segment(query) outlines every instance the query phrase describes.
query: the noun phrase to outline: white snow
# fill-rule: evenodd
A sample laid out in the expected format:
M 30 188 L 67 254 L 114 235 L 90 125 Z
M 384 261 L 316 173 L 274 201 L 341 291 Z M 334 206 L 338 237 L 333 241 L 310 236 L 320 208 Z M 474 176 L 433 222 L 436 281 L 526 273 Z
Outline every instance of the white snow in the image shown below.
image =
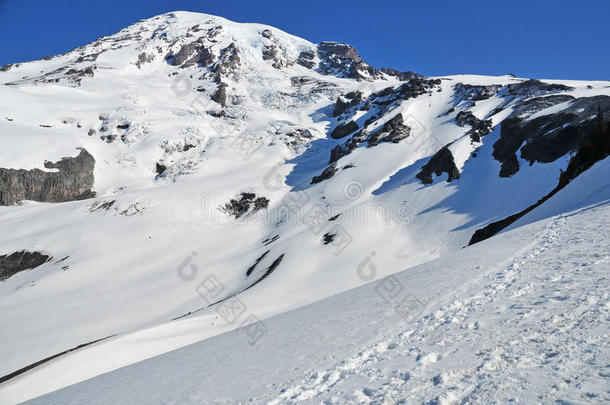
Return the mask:
M 601 162 L 575 184 L 515 224 L 513 230 L 479 246 L 462 250 L 476 229 L 527 207 L 553 189 L 568 157 L 547 164 L 520 162 L 521 170 L 510 178 L 499 178 L 500 164 L 491 156 L 500 127 L 475 145 L 453 119 L 457 113 L 445 114 L 454 105 L 453 86 L 458 82 L 480 85 L 517 83 L 525 79 L 466 75 L 444 77 L 439 90 L 400 102 L 379 121 L 379 126 L 399 112 L 413 129 L 411 136 L 397 144 L 382 143 L 373 148 L 360 147 L 338 161 L 339 172 L 330 180 L 312 186 L 309 181 L 327 166 L 331 148 L 346 141 L 326 136 L 337 123 L 331 116 L 337 96 L 356 90 L 368 94 L 398 83 L 392 79 L 363 82 L 324 75 L 294 63 L 300 52 L 316 45 L 266 25 L 236 23 L 210 15 L 174 12 L 139 22 L 111 36 L 52 59 L 24 63 L 0 75 L 0 168 L 42 169 L 45 161 L 78 154 L 76 148 L 85 147 L 95 158 L 95 199 L 56 204 L 31 202 L 0 208 L 0 255 L 26 249 L 52 253 L 53 261 L 0 282 L 0 377 L 87 342 L 108 338 L 56 358 L 0 384 L 0 404 L 23 401 L 87 380 L 44 401 L 159 402 L 208 402 L 215 398 L 280 402 L 306 398 L 339 402 L 376 402 L 379 395 L 450 402 L 492 391 L 476 368 L 489 371 L 507 362 L 504 356 L 517 353 L 520 367 L 543 373 L 531 383 L 546 389 L 557 382 L 557 399 L 588 392 L 608 395 L 598 389 L 604 377 L 593 371 L 599 362 L 578 351 L 571 357 L 549 356 L 551 367 L 560 360 L 576 362 L 573 370 L 592 372 L 591 383 L 563 383 L 539 360 L 548 350 L 529 343 L 520 328 L 530 327 L 549 314 L 568 313 L 574 301 L 554 299 L 550 292 L 538 307 L 532 306 L 547 281 L 561 291 L 561 280 L 549 281 L 565 270 L 567 294 L 591 288 L 594 302 L 575 302 L 593 313 L 589 331 L 602 336 L 595 321 L 605 309 L 603 269 L 607 269 L 607 240 L 585 223 L 597 214 L 608 223 L 608 161 Z M 217 85 L 196 66 L 183 69 L 167 64 L 165 55 L 196 39 L 185 34 L 196 23 L 206 32 L 221 27 L 211 46 L 214 54 L 235 42 L 242 63 L 234 75 L 226 75 L 229 119 L 211 116 L 222 109 L 209 99 Z M 405 324 L 374 292 L 379 279 L 405 270 L 398 278 L 427 310 Z M 449 143 L 462 178 L 449 184 L 444 174 L 425 187 L 414 176 L 434 153 Z M 269 209 L 237 220 L 219 209 L 243 191 L 269 198 Z M 83 77 L 80 86 L 69 82 L 33 83 L 45 75 L 63 67 L 82 69 L 96 64 L 95 77 Z M 246 309 L 239 321 L 226 322 L 210 304 L 236 295 Z M 249 315 L 264 321 L 268 330 L 254 346 L 238 328 Z M 610 95 L 610 82 L 571 82 L 573 96 Z M 262 58 L 262 48 L 269 40 L 276 44 L 286 65 L 278 70 Z M 494 349 L 494 336 L 504 324 L 514 329 L 515 348 Z M 476 116 L 483 119 L 506 100 L 496 96 L 470 107 Z M 525 383 L 512 381 L 515 363 L 493 381 L 509 384 L 499 398 Z M 521 310 L 505 307 L 521 291 L 532 319 L 517 317 Z M 200 295 L 207 281 L 224 286 L 213 299 Z M 272 275 L 248 289 L 281 254 L 283 259 Z M 570 336 L 584 337 L 573 327 L 552 344 L 567 344 Z M 308 129 L 312 139 L 298 140 L 288 134 L 297 129 Z M 512 112 L 510 106 L 490 118 L 496 126 Z M 571 272 L 572 256 L 588 264 L 582 272 Z M 582 233 L 582 245 L 568 239 L 567 227 Z M 118 139 L 109 143 L 100 139 L 102 126 Z M 154 56 L 153 61 L 136 66 L 141 51 Z M 313 82 L 293 86 L 291 77 L 309 76 Z M 169 166 L 164 176 L 156 177 L 156 162 Z M 324 245 L 323 234 L 336 232 L 335 243 Z M 606 357 L 602 343 L 591 337 L 591 345 Z M 78 57 L 100 52 L 95 61 L 78 61 Z M 570 216 L 565 213 L 596 204 L 595 208 Z M 95 205 L 113 201 L 110 210 L 95 210 Z M 245 272 L 267 250 L 250 277 Z M 535 243 L 548 243 L 547 249 L 535 254 Z M 480 343 L 480 357 L 468 348 Z M 271 39 L 262 38 L 264 28 L 272 31 Z M 545 322 L 538 333 L 550 332 Z M 527 272 L 529 256 L 536 258 Z M 599 255 L 586 257 L 587 248 Z M 525 403 L 532 397 L 517 394 Z M 116 128 L 127 121 L 129 129 Z

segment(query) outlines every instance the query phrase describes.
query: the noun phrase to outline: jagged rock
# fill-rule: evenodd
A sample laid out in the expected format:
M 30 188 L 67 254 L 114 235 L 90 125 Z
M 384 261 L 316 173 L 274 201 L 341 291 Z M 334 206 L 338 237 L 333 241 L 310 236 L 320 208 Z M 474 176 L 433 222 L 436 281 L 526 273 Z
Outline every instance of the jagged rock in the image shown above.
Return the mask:
M 138 55 L 138 62 L 137 60 L 136 65 L 140 69 L 143 64 L 151 62 L 154 58 L 154 55 L 149 55 L 144 52 L 143 52 Z M 84 57 L 81 57 L 79 59 L 83 58 L 84 61 Z
M 535 79 L 531 79 L 526 81 L 518 83 L 508 85 L 508 94 L 511 95 L 527 96 L 538 95 L 546 94 L 555 92 L 572 90 L 573 88 L 562 84 L 558 84 L 554 83 L 548 84 Z
M 413 79 L 419 76 L 414 73 L 415 72 L 407 71 L 406 72 L 395 70 L 397 69 L 389 68 L 381 68 L 381 72 L 385 73 L 391 76 L 393 76 L 397 78 L 401 81 L 405 81 Z
M 231 43 L 231 44 L 222 50 L 218 59 L 219 59 L 216 65 L 213 70 L 214 73 L 225 75 L 232 73 L 237 69 L 241 62 L 239 57 L 239 53 L 235 43 Z
M 381 72 L 364 62 L 354 47 L 343 43 L 333 42 L 321 42 L 317 47 L 318 55 L 320 62 L 319 68 L 321 73 L 336 75 L 339 77 L 347 77 L 360 80 L 365 79 L 369 80 L 383 77 Z
M 458 83 L 454 86 L 454 90 L 457 94 L 459 98 L 464 99 L 470 99 L 476 101 L 488 99 L 492 97 L 498 93 L 504 86 L 502 85 L 474 85 Z
M 576 150 L 584 134 L 589 133 L 594 122 L 593 118 L 599 106 L 604 114 L 610 113 L 610 96 L 585 97 L 574 99 L 569 96 L 552 96 L 530 99 L 516 106 L 512 114 L 502 122 L 500 137 L 493 145 L 493 157 L 501 163 L 500 177 L 508 177 L 518 172 L 519 168 L 519 162 L 517 158 L 517 152 L 521 150 L 520 156 L 531 163 L 538 162 L 546 163 L 554 161 L 572 151 Z M 559 112 L 545 115 L 532 119 L 522 119 L 522 114 L 527 113 L 525 117 L 550 106 L 573 100 L 566 108 Z
M 5 72 L 9 71 L 14 65 L 10 63 L 9 63 L 7 64 L 6 64 L 1 67 L 0 66 L 0 71 Z
M 227 106 L 226 105 L 227 95 L 226 90 L 227 86 L 225 83 L 221 83 L 218 87 L 215 93 L 211 96 L 211 100 L 219 104 L 223 107 Z
M 467 125 L 473 126 L 476 125 L 479 120 L 478 119 L 472 112 L 468 111 L 460 111 L 457 115 L 455 119 L 456 122 L 458 126 L 463 127 Z
M 93 171 L 96 160 L 83 148 L 78 148 L 81 152 L 75 157 L 66 157 L 54 163 L 48 161 L 44 163 L 45 168 L 59 170 L 55 172 L 46 172 L 39 169 L 26 170 L 22 169 L 10 169 L 0 168 L 0 205 L 11 205 L 23 200 L 31 200 L 43 202 L 61 202 L 79 200 L 93 197 L 95 194 L 92 190 L 94 179 Z
M 471 130 L 466 133 L 470 135 L 473 142 L 480 142 L 482 137 L 490 133 L 493 129 L 492 119 L 486 120 L 480 120 L 469 111 L 460 111 L 456 116 L 455 120 L 459 127 L 463 127 L 467 125 L 471 126 Z
M 432 157 L 427 164 L 422 167 L 420 171 L 416 176 L 423 184 L 431 184 L 433 181 L 432 175 L 433 173 L 439 176 L 446 172 L 448 176 L 447 182 L 451 182 L 455 179 L 460 179 L 460 174 L 456 165 L 452 154 L 447 145 L 442 148 L 434 155 Z
M 261 35 L 266 38 L 269 39 L 272 37 L 272 33 L 271 30 L 267 29 L 266 29 L 262 31 Z
M 349 122 L 342 124 L 338 125 L 331 133 L 330 136 L 335 139 L 339 139 L 344 137 L 350 134 L 355 131 L 359 128 L 355 121 L 349 121 Z
M 315 55 L 313 51 L 302 51 L 299 55 L 299 56 L 296 63 L 300 65 L 310 69 L 315 65 L 314 61 Z
M 159 174 L 159 175 L 163 173 L 166 169 L 167 171 L 167 166 L 164 164 L 157 162 L 155 166 L 155 173 Z
M 411 128 L 409 126 L 405 125 L 401 125 L 401 126 L 392 130 L 391 131 L 384 139 L 385 142 L 399 143 L 400 141 L 405 139 L 409 137 L 410 135 Z
M 319 183 L 325 180 L 332 178 L 337 171 L 336 164 L 333 163 L 325 169 L 324 170 L 319 176 L 314 176 L 311 181 L 311 184 L 314 184 Z
M 269 201 L 266 197 L 256 197 L 255 193 L 244 192 L 239 194 L 239 199 L 232 199 L 221 209 L 230 215 L 233 215 L 237 219 L 245 215 L 252 207 L 252 214 L 262 209 L 266 209 L 268 207 Z
M 340 115 L 346 111 L 348 106 L 348 104 L 340 97 L 338 97 L 335 106 L 333 113 L 333 116 L 336 117 Z
M 35 268 L 53 259 L 51 256 L 39 252 L 33 251 L 34 252 L 22 250 L 8 255 L 0 255 L 0 281 L 5 280 L 17 273 L 26 270 Z
M 338 145 L 334 147 L 331 151 L 329 161 L 329 165 L 339 160 L 340 158 L 349 154 L 357 147 L 357 141 L 354 136 L 343 145 Z

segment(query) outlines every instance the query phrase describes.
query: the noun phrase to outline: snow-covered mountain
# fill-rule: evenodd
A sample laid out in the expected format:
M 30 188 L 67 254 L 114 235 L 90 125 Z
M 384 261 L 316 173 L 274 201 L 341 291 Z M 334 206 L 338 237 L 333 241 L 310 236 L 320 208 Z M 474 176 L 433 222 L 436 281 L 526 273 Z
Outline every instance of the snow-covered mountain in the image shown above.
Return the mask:
M 533 242 L 547 218 L 597 204 L 598 226 L 607 225 L 610 194 L 608 157 L 534 208 L 531 206 L 556 188 L 561 171 L 595 127 L 598 110 L 610 117 L 610 83 L 464 75 L 431 78 L 368 65 L 352 46 L 331 41 L 314 44 L 263 24 L 240 24 L 216 16 L 178 11 L 141 21 L 110 36 L 61 55 L 0 68 L 0 404 L 26 400 L 197 342 L 201 343 L 184 350 L 231 350 L 235 338 L 240 349 L 269 355 L 275 346 L 283 349 L 287 363 L 294 345 L 311 340 L 311 356 L 335 337 L 339 346 L 372 343 L 374 330 L 359 340 L 349 331 L 360 318 L 380 328 L 380 335 L 391 336 L 400 318 L 373 320 L 364 310 L 346 311 L 342 299 L 353 302 L 374 289 L 374 282 L 412 267 L 400 274 L 406 290 L 418 298 L 437 283 L 447 289 L 488 287 L 479 277 L 489 273 L 490 264 L 514 258 L 520 239 Z M 289 389 L 290 381 L 239 398 L 278 401 L 312 398 L 304 390 L 318 390 L 326 381 L 308 389 L 309 381 Z M 608 240 L 597 240 L 581 248 L 595 250 L 593 272 L 600 286 L 607 286 Z M 345 320 L 343 329 L 312 331 L 306 339 L 286 332 L 315 317 Z M 465 250 L 475 232 L 499 221 L 513 231 Z M 407 304 L 408 322 L 438 322 Z M 198 400 L 184 391 L 159 402 Z M 501 221 L 530 207 L 533 209 L 511 225 Z M 332 360 L 300 363 L 302 367 L 331 367 Z M 149 361 L 125 370 L 147 373 Z M 413 399 L 423 400 L 434 388 L 424 387 Z M 443 306 L 455 291 L 429 305 Z M 243 378 L 256 379 L 249 362 Z M 590 213 L 566 221 L 590 221 Z M 288 366 L 279 369 L 296 384 Z M 540 283 L 526 293 L 535 294 L 544 289 Z M 508 270 L 511 280 L 529 281 Z M 180 364 L 180 353 L 165 357 Z M 487 338 L 487 335 L 466 334 L 468 339 Z M 488 326 L 508 318 L 493 318 Z

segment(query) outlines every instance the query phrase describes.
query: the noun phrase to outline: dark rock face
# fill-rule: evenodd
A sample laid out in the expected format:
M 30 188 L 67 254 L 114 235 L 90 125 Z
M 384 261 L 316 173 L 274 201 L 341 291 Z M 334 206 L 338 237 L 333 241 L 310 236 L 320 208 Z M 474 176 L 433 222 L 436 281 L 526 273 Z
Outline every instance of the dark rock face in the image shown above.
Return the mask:
M 0 255 L 0 281 L 5 280 L 17 273 L 26 270 L 35 268 L 53 259 L 52 257 L 38 252 L 32 252 L 23 250 L 6 255 Z
M 271 30 L 267 29 L 266 29 L 262 31 L 261 35 L 266 38 L 269 39 L 272 37 L 272 33 Z
M 221 209 L 230 215 L 233 215 L 237 219 L 249 212 L 252 207 L 252 214 L 262 209 L 266 209 L 268 207 L 269 201 L 266 197 L 258 197 L 253 193 L 244 192 L 239 195 L 240 198 L 232 199 Z
M 460 111 L 456 116 L 455 120 L 459 127 L 463 127 L 467 125 L 471 126 L 471 130 L 466 133 L 470 135 L 473 142 L 480 142 L 482 137 L 490 133 L 493 129 L 492 119 L 486 120 L 480 120 L 469 111 Z
M 344 137 L 354 132 L 359 128 L 355 121 L 349 121 L 349 122 L 339 125 L 331 132 L 330 136 L 335 139 L 339 139 Z
M 564 91 L 572 90 L 573 88 L 565 85 L 559 84 L 547 84 L 535 79 L 531 79 L 524 82 L 513 84 L 508 85 L 508 94 L 512 95 L 525 96 L 541 95 L 546 94 Z
M 334 163 L 329 166 L 318 176 L 314 176 L 311 182 L 311 184 L 316 184 L 328 179 L 332 178 L 337 171 L 336 164 L 335 165 Z
M 557 186 L 547 194 L 535 203 L 521 211 L 495 222 L 491 223 L 486 226 L 475 231 L 470 240 L 469 245 L 480 242 L 493 236 L 544 203 L 567 185 L 571 181 L 590 168 L 597 162 L 604 159 L 610 155 L 610 125 L 605 126 L 604 119 L 604 112 L 600 103 L 598 107 L 598 113 L 592 125 L 583 136 L 578 147 L 578 151 L 571 158 L 567 168 L 561 174 Z
M 218 74 L 227 75 L 234 72 L 239 66 L 241 62 L 239 57 L 239 53 L 235 43 L 231 43 L 231 44 L 222 50 L 220 54 L 218 62 L 213 71 Z
M 531 99 L 517 106 L 511 116 L 502 122 L 500 139 L 494 144 L 493 157 L 501 163 L 500 177 L 508 177 L 516 173 L 519 169 L 519 163 L 516 152 L 521 151 L 521 157 L 527 160 L 531 164 L 538 162 L 546 163 L 554 161 L 577 148 L 584 134 L 590 132 L 593 125 L 593 118 L 599 105 L 603 113 L 610 114 L 610 97 L 606 96 L 587 97 L 574 99 L 570 96 L 558 95 Z M 557 113 L 545 115 L 529 120 L 520 117 L 524 114 L 530 115 L 554 105 L 565 102 L 573 100 L 569 106 Z
M 74 158 L 68 157 L 54 163 L 46 161 L 44 166 L 49 169 L 58 169 L 58 172 L 46 172 L 39 169 L 25 170 L 8 169 L 0 168 L 0 205 L 11 205 L 23 200 L 32 200 L 42 202 L 64 202 L 92 198 L 95 194 L 91 189 L 94 183 L 93 171 L 96 160 L 84 148 L 79 148 L 81 152 Z
M 211 96 L 211 100 L 219 104 L 223 107 L 227 106 L 226 105 L 227 98 L 227 94 L 226 90 L 227 86 L 225 83 L 221 83 L 218 87 L 215 93 Z
M 167 55 L 166 57 L 170 62 L 171 65 L 176 66 L 180 66 L 184 68 L 198 64 L 204 66 L 208 66 L 213 60 L 214 56 L 208 48 L 203 43 L 203 39 L 201 38 L 188 44 L 183 45 L 176 55 Z
M 357 105 L 363 101 L 363 93 L 359 91 L 353 91 L 346 94 L 342 97 L 338 97 L 335 106 L 333 113 L 333 116 L 336 117 L 342 114 L 352 107 Z
M 388 133 L 383 139 L 387 142 L 397 143 L 406 138 L 410 135 L 411 128 L 403 123 L 404 121 L 402 114 L 399 113 L 394 117 L 385 123 L 380 132 L 383 133 Z
M 490 85 L 482 86 L 465 84 L 461 83 L 457 83 L 454 87 L 455 92 L 460 99 L 467 99 L 477 101 L 488 99 L 492 97 L 498 93 L 504 86 L 502 85 Z
M 333 116 L 336 117 L 340 115 L 346 111 L 347 109 L 348 104 L 340 97 L 339 97 L 336 102 L 335 107 L 333 112 Z
M 322 42 L 317 45 L 318 56 L 320 59 L 319 71 L 324 74 L 333 75 L 340 77 L 346 77 L 361 80 L 369 80 L 383 77 L 381 72 L 363 61 L 355 48 L 347 44 L 335 42 Z
M 397 69 L 389 68 L 382 68 L 381 71 L 382 72 L 395 77 L 399 79 L 397 80 L 404 81 L 405 81 L 413 79 L 417 76 L 414 72 L 408 71 L 405 72 L 396 70 Z
M 334 147 L 331 151 L 329 161 L 329 165 L 337 161 L 342 157 L 348 155 L 357 147 L 358 141 L 356 136 L 354 136 L 343 145 L 338 145 Z
M 310 51 L 304 51 L 299 54 L 299 56 L 297 60 L 297 64 L 298 64 L 305 67 L 309 69 L 313 68 L 315 64 L 314 61 L 315 56 L 314 52 Z
M 460 174 L 455 164 L 453 156 L 447 145 L 446 146 L 441 149 L 431 158 L 427 164 L 422 167 L 420 171 L 416 176 L 423 184 L 430 184 L 433 182 L 432 173 L 433 173 L 439 176 L 443 173 L 448 173 L 447 183 L 460 178 Z

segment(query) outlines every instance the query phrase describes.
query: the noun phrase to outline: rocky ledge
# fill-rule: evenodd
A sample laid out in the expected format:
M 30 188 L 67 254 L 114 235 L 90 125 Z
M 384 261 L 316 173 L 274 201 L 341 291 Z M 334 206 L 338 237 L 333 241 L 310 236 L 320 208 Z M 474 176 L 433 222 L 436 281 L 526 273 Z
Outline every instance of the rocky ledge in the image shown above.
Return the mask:
M 22 200 L 30 200 L 42 202 L 61 202 L 79 200 L 94 197 L 95 193 L 91 190 L 94 183 L 94 177 L 93 172 L 96 159 L 83 148 L 79 148 L 81 152 L 75 157 L 66 157 L 57 162 L 45 162 L 44 166 L 48 169 L 59 169 L 54 172 L 48 172 L 38 169 L 27 170 L 23 169 L 12 169 L 0 168 L 0 205 L 12 205 Z

